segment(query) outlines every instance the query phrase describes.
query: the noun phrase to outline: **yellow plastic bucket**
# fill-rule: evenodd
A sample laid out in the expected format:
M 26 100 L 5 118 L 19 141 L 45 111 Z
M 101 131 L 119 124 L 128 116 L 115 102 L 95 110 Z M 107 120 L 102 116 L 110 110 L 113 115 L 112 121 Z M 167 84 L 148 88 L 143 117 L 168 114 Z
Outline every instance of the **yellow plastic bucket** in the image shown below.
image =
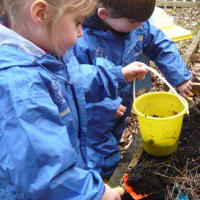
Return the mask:
M 182 126 L 183 117 L 186 113 L 188 108 L 188 104 L 186 100 L 181 97 L 187 106 L 184 107 L 183 103 L 179 100 L 175 94 L 167 92 L 153 92 L 147 93 L 142 95 L 135 99 L 133 106 L 134 111 L 136 114 L 138 119 L 139 127 L 142 139 L 143 145 L 144 150 L 148 153 L 155 156 L 166 156 L 171 154 L 176 151 Z

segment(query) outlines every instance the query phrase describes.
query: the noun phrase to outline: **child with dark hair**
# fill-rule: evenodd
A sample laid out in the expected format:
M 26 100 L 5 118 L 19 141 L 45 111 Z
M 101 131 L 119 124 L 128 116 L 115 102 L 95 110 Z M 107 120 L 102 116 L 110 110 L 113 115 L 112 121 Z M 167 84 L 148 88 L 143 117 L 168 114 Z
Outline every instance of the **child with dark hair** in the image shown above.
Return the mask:
M 175 87 L 180 94 L 185 97 L 189 94 L 192 88 L 191 74 L 188 70 L 176 47 L 175 43 L 164 35 L 162 31 L 152 25 L 147 21 L 154 11 L 155 5 L 155 0 L 100 0 L 97 6 L 96 13 L 92 16 L 86 19 L 83 24 L 83 37 L 79 39 L 78 43 L 75 48 L 75 54 L 81 64 L 87 62 L 87 63 L 94 64 L 96 57 L 103 57 L 111 61 L 115 64 L 124 66 L 134 61 L 141 61 L 143 54 L 150 58 L 157 65 L 171 85 Z M 99 113 L 98 110 L 102 106 L 105 110 L 110 108 L 111 106 L 102 102 L 90 104 L 90 111 L 88 127 L 88 139 L 90 142 L 89 152 L 91 152 L 91 159 L 87 167 L 95 169 L 105 178 L 110 176 L 120 159 L 120 153 L 118 148 L 118 144 L 126 125 L 126 118 L 131 112 L 133 100 L 132 83 L 131 83 L 121 91 L 120 96 L 122 99 L 121 106 L 123 106 L 122 114 L 125 113 L 123 117 L 115 118 L 113 114 L 106 127 L 100 125 L 100 121 L 108 118 L 108 116 L 104 117 L 103 113 L 97 117 L 91 113 Z M 119 115 L 120 109 L 117 109 L 116 115 Z M 102 127 L 100 131 L 99 127 Z

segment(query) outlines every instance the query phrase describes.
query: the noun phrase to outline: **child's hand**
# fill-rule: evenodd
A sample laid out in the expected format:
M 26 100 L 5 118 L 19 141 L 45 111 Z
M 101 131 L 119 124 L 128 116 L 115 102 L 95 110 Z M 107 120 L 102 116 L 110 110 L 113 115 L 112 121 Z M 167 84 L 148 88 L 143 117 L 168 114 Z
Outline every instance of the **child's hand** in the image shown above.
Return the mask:
M 115 192 L 117 191 L 114 191 L 111 187 L 106 184 L 105 185 L 105 191 L 101 199 L 102 200 L 121 200 L 120 196 L 118 196 L 120 195 Z
M 186 98 L 187 97 L 188 97 L 192 90 L 192 88 L 193 84 L 191 80 L 189 80 L 181 84 L 176 87 L 177 90 L 180 94 L 181 95 Z
M 147 66 L 143 63 L 141 62 L 133 62 L 126 66 L 127 67 L 122 68 L 122 72 L 126 81 L 128 82 L 134 79 L 134 78 L 143 79 L 145 78 L 145 75 L 148 71 L 145 66 Z
M 120 104 L 118 108 L 117 109 L 116 113 L 115 114 L 115 118 L 117 118 L 122 117 L 125 113 L 127 108 L 121 104 Z

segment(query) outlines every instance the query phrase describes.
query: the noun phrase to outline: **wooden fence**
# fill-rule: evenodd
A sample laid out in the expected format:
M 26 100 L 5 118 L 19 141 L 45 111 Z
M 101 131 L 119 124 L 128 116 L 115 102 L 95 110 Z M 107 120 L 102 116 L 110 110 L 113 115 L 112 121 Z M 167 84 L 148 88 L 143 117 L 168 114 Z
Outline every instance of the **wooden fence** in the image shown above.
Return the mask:
M 156 3 L 157 6 L 164 7 L 200 7 L 200 0 L 157 0 Z

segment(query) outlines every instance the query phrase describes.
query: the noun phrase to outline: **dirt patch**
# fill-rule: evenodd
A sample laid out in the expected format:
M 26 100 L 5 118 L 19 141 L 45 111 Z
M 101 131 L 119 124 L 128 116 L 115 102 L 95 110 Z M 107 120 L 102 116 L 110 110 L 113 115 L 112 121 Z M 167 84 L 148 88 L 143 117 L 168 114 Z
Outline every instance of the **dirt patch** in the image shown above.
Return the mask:
M 165 157 L 154 157 L 144 152 L 140 158 L 136 167 L 130 170 L 129 175 L 128 184 L 133 187 L 136 193 L 144 194 L 148 194 L 152 193 L 154 194 L 142 199 L 147 200 L 147 199 L 160 200 L 165 200 L 169 199 L 172 200 L 176 199 L 182 193 L 187 196 L 191 200 L 199 200 L 200 198 L 200 134 L 200 105 L 190 108 L 190 115 L 184 118 L 182 130 L 177 151 L 173 154 L 169 156 Z M 122 200 L 128 200 L 134 199 L 130 195 L 126 194 L 122 198 Z

